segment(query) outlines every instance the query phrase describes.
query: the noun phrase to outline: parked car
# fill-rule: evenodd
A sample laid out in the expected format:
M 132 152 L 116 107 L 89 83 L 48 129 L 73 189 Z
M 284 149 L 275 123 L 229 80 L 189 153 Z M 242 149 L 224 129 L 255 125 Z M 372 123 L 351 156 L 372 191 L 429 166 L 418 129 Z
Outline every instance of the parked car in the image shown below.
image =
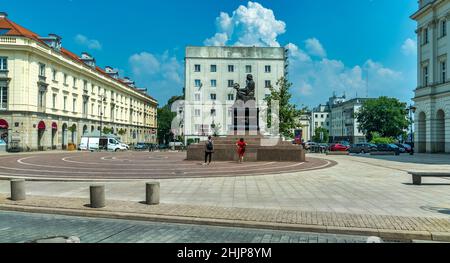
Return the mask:
M 396 155 L 400 155 L 401 152 L 399 147 L 397 145 L 393 144 L 378 144 L 377 147 L 377 151 L 382 152 L 395 152 Z
M 352 146 L 351 145 L 350 142 L 346 141 L 341 141 L 337 143 L 348 147 Z
M 354 144 L 350 147 L 349 152 L 352 153 L 359 153 L 363 154 L 372 152 L 373 151 L 377 150 L 377 146 L 373 144 L 367 143 L 357 143 L 359 144 Z
M 147 145 L 149 144 L 143 143 L 137 143 L 134 148 L 136 150 L 147 150 L 149 146 Z
M 344 152 L 349 150 L 349 148 L 351 147 L 340 144 L 333 144 L 332 146 L 331 144 L 330 151 L 340 151 Z
M 411 153 L 412 151 L 412 147 L 410 145 L 406 144 L 396 143 L 398 144 L 394 144 L 396 145 L 401 149 L 405 150 L 403 151 L 401 152 L 407 153 Z
M 322 143 L 320 145 L 319 143 L 320 150 L 321 152 L 325 152 L 329 150 L 330 146 L 328 145 L 330 144 Z
M 165 150 L 169 149 L 169 146 L 165 144 L 159 144 L 158 147 L 159 150 Z
M 317 143 L 313 142 L 306 142 L 304 145 L 305 150 L 309 150 L 317 145 Z

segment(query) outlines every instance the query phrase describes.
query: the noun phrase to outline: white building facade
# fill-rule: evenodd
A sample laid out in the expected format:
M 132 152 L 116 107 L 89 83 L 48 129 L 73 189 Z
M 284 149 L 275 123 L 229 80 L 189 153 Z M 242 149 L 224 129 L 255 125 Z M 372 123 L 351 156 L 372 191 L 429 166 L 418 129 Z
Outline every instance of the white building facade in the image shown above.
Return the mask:
M 360 131 L 359 123 L 356 116 L 365 100 L 369 100 L 366 98 L 356 98 L 343 102 L 337 103 L 331 106 L 331 117 L 330 138 L 333 142 L 346 141 L 353 144 L 356 143 L 362 143 L 366 142 L 366 135 Z
M 9 142 L 15 141 L 22 150 L 39 150 L 64 149 L 70 144 L 78 144 L 82 135 L 108 128 L 111 132 L 120 136 L 125 143 L 156 142 L 157 114 L 157 101 L 151 97 L 143 90 L 136 88 L 130 79 L 119 79 L 118 72 L 110 67 L 103 69 L 97 66 L 93 57 L 86 53 L 78 56 L 63 48 L 59 36 L 51 34 L 47 37 L 42 37 L 9 20 L 6 13 L 0 13 L 0 135 Z
M 450 10 L 450 0 L 421 0 L 419 3 L 419 9 L 411 18 L 417 21 L 418 55 L 418 84 L 415 90 L 415 96 L 414 100 L 416 109 L 415 116 L 415 144 L 417 152 L 438 153 L 450 153 L 450 80 L 448 72 L 449 57 L 450 51 L 450 39 L 448 35 L 449 30 Z
M 331 118 L 331 111 L 329 106 L 327 105 L 319 105 L 318 107 L 314 108 L 313 112 L 311 114 L 311 129 L 310 133 L 314 136 L 317 128 L 323 128 L 327 130 L 329 134 L 330 132 Z
M 185 99 L 187 107 L 184 113 L 184 134 L 187 139 L 192 139 L 196 141 L 204 140 L 210 135 L 228 135 L 233 125 L 233 113 L 232 108 L 236 99 L 236 92 L 233 87 L 236 82 L 243 89 L 246 85 L 246 78 L 248 74 L 252 75 L 256 85 L 255 97 L 258 104 L 270 93 L 270 86 L 276 87 L 276 82 L 286 74 L 286 50 L 282 48 L 244 47 L 194 47 L 190 46 L 186 48 L 185 69 Z

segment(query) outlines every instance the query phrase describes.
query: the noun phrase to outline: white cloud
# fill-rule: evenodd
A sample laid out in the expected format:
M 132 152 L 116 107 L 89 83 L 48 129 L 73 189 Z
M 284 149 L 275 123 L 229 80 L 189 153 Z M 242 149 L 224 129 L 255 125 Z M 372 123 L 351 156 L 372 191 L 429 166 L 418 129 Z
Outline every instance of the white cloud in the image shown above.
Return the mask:
M 217 46 L 231 44 L 227 42 L 235 42 L 230 45 L 239 46 L 262 46 L 279 47 L 280 45 L 277 40 L 277 36 L 286 32 L 286 24 L 282 21 L 276 19 L 272 10 L 264 7 L 258 3 L 249 1 L 247 6 L 241 5 L 234 11 L 231 16 L 226 13 L 222 12 L 216 20 L 217 33 L 212 37 L 205 40 L 203 44 Z
M 417 42 L 414 40 L 410 38 L 409 38 L 405 40 L 401 48 L 402 49 L 402 53 L 407 56 L 411 55 L 415 55 L 417 52 Z
M 143 52 L 134 54 L 129 58 L 129 62 L 132 72 L 132 77 L 136 82 L 138 86 L 147 87 L 151 95 L 157 95 L 157 98 L 161 104 L 165 104 L 170 97 L 174 95 L 181 95 L 183 84 L 183 66 L 177 58 L 169 53 L 169 51 L 166 51 L 162 54 L 154 54 L 147 52 Z
M 89 39 L 89 38 L 81 34 L 79 34 L 75 36 L 75 42 L 80 45 L 87 47 L 88 49 L 95 50 L 101 50 L 102 48 L 102 47 L 101 43 L 97 40 L 93 39 Z
M 307 50 L 309 54 L 315 56 L 322 57 L 322 58 L 327 56 L 327 54 L 325 50 L 319 40 L 315 38 L 310 38 L 305 41 L 306 50 Z
M 289 50 L 289 56 L 293 59 L 292 62 L 302 62 L 311 61 L 311 57 L 302 50 L 296 45 L 292 43 L 290 43 L 284 47 Z

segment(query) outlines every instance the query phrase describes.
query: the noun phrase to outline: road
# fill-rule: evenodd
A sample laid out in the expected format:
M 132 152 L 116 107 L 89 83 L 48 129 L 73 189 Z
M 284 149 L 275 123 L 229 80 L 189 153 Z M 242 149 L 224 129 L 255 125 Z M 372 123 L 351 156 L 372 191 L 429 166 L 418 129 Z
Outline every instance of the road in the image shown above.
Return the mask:
M 311 233 L 250 229 L 192 225 L 174 224 L 120 220 L 85 218 L 54 215 L 5 212 L 0 211 L 0 243 L 23 243 L 45 238 L 60 236 L 74 236 L 80 238 L 81 243 L 363 243 L 367 242 L 367 237 Z

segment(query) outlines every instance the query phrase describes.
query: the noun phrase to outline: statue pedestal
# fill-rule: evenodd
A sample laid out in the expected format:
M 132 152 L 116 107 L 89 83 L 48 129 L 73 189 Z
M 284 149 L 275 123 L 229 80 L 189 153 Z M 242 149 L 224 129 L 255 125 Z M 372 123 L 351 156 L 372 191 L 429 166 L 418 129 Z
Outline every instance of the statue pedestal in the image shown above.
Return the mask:
M 260 124 L 259 119 L 260 111 L 258 107 L 236 107 L 235 105 L 233 113 L 233 121 L 232 134 L 237 135 L 260 135 Z

